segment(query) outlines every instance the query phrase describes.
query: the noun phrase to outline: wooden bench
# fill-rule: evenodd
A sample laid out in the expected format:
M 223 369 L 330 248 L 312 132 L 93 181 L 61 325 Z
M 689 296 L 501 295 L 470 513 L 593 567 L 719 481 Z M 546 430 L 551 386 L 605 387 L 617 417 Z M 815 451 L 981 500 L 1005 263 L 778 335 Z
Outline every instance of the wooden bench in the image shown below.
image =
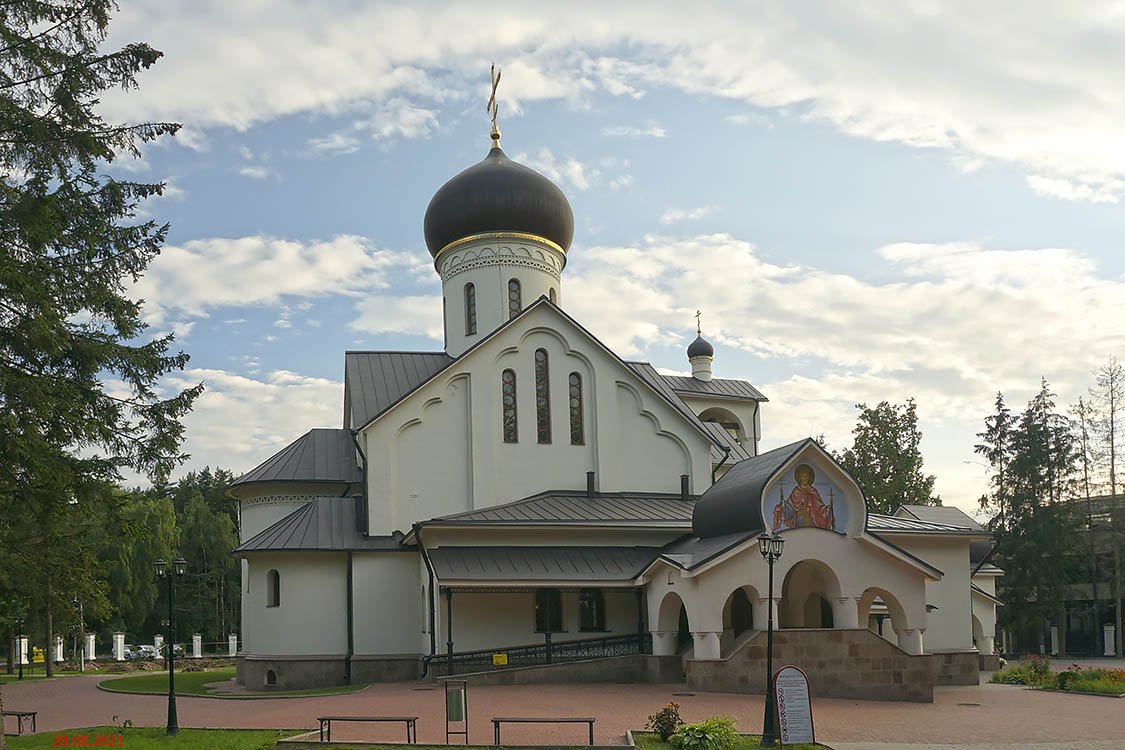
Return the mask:
M 320 741 L 325 742 L 327 730 L 327 741 L 331 741 L 331 722 L 335 721 L 358 722 L 403 722 L 406 726 L 408 744 L 417 744 L 416 724 L 418 717 L 392 716 L 324 716 L 317 719 L 320 724 Z
M 591 717 L 495 717 L 491 719 L 494 726 L 494 745 L 501 745 L 501 723 L 586 723 L 589 728 L 589 744 L 594 745 L 594 726 L 595 718 Z
M 5 710 L 1 712 L 3 716 L 15 716 L 17 719 L 17 734 L 23 735 L 23 722 L 25 718 L 31 718 L 32 733 L 37 732 L 36 721 L 36 711 L 27 711 Z

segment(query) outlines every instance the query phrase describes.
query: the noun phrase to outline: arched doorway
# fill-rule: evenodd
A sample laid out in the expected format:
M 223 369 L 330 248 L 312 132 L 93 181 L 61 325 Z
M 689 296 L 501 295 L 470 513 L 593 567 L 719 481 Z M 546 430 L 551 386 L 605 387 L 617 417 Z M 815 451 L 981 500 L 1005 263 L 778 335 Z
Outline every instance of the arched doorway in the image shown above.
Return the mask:
M 758 599 L 756 590 L 751 586 L 736 588 L 727 598 L 723 606 L 722 619 L 723 631 L 720 637 L 720 649 L 725 654 L 731 648 L 739 637 L 755 629 L 752 600 Z
M 874 587 L 870 587 L 864 591 L 858 601 L 858 622 L 861 627 L 866 627 L 892 643 L 898 643 L 902 631 L 907 628 L 905 613 L 897 598 L 885 589 Z
M 668 654 L 674 653 L 691 655 L 693 644 L 688 613 L 680 597 L 675 592 L 668 592 L 661 602 L 659 610 L 657 627 L 659 646 L 654 640 L 654 653 Z
M 982 649 L 984 645 L 984 634 L 983 627 L 978 617 L 974 614 L 972 617 L 972 628 L 973 646 L 979 649 Z
M 794 565 L 786 574 L 782 587 L 782 597 L 778 607 L 779 628 L 833 628 L 835 619 L 830 601 L 840 597 L 839 582 L 833 571 L 825 564 L 816 560 L 803 560 Z
M 737 416 L 728 410 L 720 407 L 712 407 L 705 410 L 699 414 L 700 421 L 717 423 L 724 428 L 727 432 L 733 438 L 741 444 L 746 437 L 746 432 Z

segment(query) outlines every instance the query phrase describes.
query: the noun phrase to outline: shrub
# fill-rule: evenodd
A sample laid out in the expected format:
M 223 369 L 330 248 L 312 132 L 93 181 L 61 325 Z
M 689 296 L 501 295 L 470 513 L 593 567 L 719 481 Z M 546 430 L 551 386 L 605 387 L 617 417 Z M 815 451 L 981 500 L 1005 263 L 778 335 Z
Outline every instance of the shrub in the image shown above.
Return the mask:
M 684 723 L 679 712 L 680 704 L 671 700 L 657 713 L 648 717 L 647 729 L 651 729 L 658 734 L 663 741 L 668 741 L 669 737 Z
M 1036 677 L 1041 678 L 1045 678 L 1052 674 L 1050 669 L 1051 657 L 1045 654 L 1037 654 L 1030 657 L 1029 662 L 1029 666 L 1032 674 Z
M 680 726 L 670 738 L 671 744 L 682 750 L 731 750 L 737 742 L 739 738 L 733 719 L 725 717 L 711 717 L 701 722 Z

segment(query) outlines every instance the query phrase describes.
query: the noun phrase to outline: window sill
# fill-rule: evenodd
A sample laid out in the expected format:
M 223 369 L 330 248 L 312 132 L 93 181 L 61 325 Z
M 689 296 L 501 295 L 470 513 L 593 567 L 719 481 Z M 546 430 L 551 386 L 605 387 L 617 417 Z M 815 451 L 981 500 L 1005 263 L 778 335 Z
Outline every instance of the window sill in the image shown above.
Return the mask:
M 570 632 L 565 629 L 557 630 L 553 630 L 549 631 L 536 629 L 534 632 L 537 634 L 557 634 L 562 633 L 564 634 Z
M 607 634 L 613 632 L 609 629 L 604 628 L 600 629 L 586 629 L 584 628 L 579 630 L 580 633 L 598 633 Z

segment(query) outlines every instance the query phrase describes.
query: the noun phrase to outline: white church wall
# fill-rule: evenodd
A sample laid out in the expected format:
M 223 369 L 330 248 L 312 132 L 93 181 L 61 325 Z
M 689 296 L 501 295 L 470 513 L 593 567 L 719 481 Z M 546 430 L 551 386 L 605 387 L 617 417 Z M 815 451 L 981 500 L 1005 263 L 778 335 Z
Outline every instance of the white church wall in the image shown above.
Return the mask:
M 258 655 L 343 655 L 346 651 L 346 554 L 333 552 L 305 553 L 260 553 L 248 557 L 249 592 L 243 597 L 243 653 Z M 280 605 L 267 607 L 267 575 L 270 570 L 277 570 L 280 578 Z
M 343 484 L 336 485 L 271 482 L 236 488 L 237 496 L 240 507 L 240 542 L 244 542 L 309 502 L 317 499 L 340 496 L 347 486 Z
M 970 580 L 969 540 L 962 538 L 938 537 L 924 537 L 904 535 L 888 536 L 893 542 L 909 552 L 943 571 L 944 577 L 938 581 L 929 581 L 926 585 L 926 602 L 938 608 L 928 614 L 925 644 L 927 651 L 966 650 L 972 648 L 972 612 Z
M 365 452 L 368 457 L 371 534 L 382 534 L 409 529 L 414 522 L 471 509 L 505 503 L 548 489 L 585 489 L 586 471 L 596 471 L 599 491 L 642 490 L 678 493 L 681 473 L 693 476 L 692 492 L 703 491 L 710 483 L 709 441 L 667 403 L 550 307 L 542 305 L 382 416 L 364 431 Z M 536 432 L 534 355 L 536 348 L 547 349 L 550 371 L 551 444 L 538 444 Z M 507 367 L 517 372 L 518 443 L 503 443 L 500 373 Z M 583 376 L 584 445 L 571 445 L 567 380 L 573 370 Z
M 758 406 L 756 402 L 696 395 L 680 394 L 683 400 L 696 415 L 702 414 L 709 409 L 721 409 L 726 411 L 736 418 L 739 428 L 740 444 L 753 455 L 758 454 L 756 436 L 760 435 L 760 425 L 758 421 Z
M 542 644 L 545 639 L 544 633 L 535 631 L 535 593 L 530 591 L 513 593 L 453 593 L 453 638 L 455 651 L 470 651 L 504 647 Z M 578 591 L 561 591 L 563 631 L 554 631 L 552 638 L 554 642 L 634 634 L 637 624 L 635 591 L 631 587 L 624 589 L 603 588 L 607 625 L 606 631 L 582 631 L 579 627 Z M 441 616 L 437 635 L 438 653 L 445 653 L 447 640 L 446 619 L 446 602 L 443 595 L 441 605 Z
M 420 654 L 418 635 L 421 631 L 421 611 L 417 604 L 420 597 L 425 598 L 418 568 L 418 555 L 411 552 L 388 552 L 358 553 L 353 554 L 353 586 L 354 647 L 356 655 Z

